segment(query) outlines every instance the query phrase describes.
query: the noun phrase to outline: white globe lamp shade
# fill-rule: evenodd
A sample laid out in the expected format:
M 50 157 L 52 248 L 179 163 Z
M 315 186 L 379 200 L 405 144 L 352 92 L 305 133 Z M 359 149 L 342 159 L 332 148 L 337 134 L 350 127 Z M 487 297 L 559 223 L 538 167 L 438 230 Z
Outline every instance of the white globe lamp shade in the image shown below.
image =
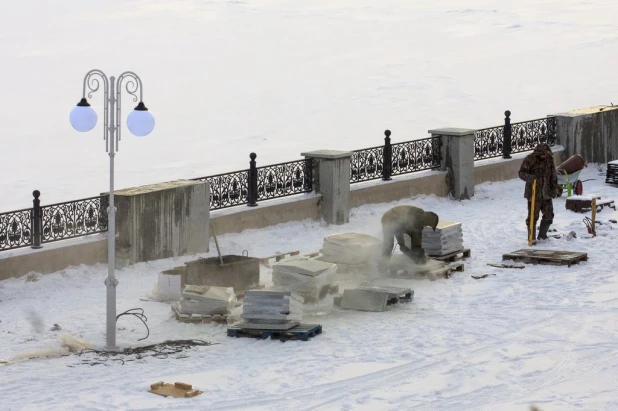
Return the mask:
M 78 131 L 82 132 L 86 132 L 92 130 L 95 126 L 97 122 L 97 115 L 85 98 L 82 98 L 80 102 L 71 110 L 70 115 L 70 122 L 73 128 Z
M 151 133 L 155 125 L 155 121 L 152 115 L 145 106 L 143 102 L 140 102 L 131 113 L 127 116 L 127 125 L 131 133 L 139 137 L 145 136 Z

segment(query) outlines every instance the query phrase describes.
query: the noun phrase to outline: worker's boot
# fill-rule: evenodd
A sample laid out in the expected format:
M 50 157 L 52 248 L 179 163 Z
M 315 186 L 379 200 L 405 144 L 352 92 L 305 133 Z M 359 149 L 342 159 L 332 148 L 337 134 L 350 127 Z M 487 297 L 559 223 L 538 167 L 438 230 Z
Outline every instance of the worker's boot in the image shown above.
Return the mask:
M 548 230 L 552 223 L 552 221 L 545 220 L 541 220 L 541 222 L 539 228 L 538 239 L 541 240 L 545 240 L 548 238 L 547 234 Z

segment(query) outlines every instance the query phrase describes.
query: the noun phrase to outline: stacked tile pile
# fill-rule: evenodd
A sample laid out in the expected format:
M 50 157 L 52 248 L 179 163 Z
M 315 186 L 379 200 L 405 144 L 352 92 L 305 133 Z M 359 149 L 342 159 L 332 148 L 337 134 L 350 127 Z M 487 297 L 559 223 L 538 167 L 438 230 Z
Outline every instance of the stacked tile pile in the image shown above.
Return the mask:
M 308 302 L 314 302 L 323 298 L 329 293 L 329 289 L 333 286 L 335 275 L 337 271 L 337 265 L 332 263 L 310 259 L 303 260 L 293 260 L 274 264 L 272 278 L 274 285 L 281 290 L 294 292 L 300 295 Z
M 422 244 L 426 254 L 430 256 L 442 256 L 451 253 L 463 250 L 463 236 L 462 227 L 460 222 L 440 221 L 435 231 L 428 227 L 424 227 L 422 234 Z
M 243 321 L 238 325 L 240 328 L 251 329 L 286 330 L 299 325 L 302 318 L 303 304 L 303 298 L 289 291 L 249 290 L 245 292 L 241 317 Z
M 181 299 L 179 301 L 172 303 L 172 309 L 179 315 L 187 315 L 195 317 L 215 315 L 216 314 L 225 315 L 229 313 L 236 303 L 236 296 L 232 287 L 220 287 L 200 285 L 186 285 L 183 290 Z
M 382 245 L 380 240 L 374 237 L 364 234 L 354 233 L 345 233 L 324 237 L 320 260 L 340 264 L 365 264 L 370 262 L 380 255 Z

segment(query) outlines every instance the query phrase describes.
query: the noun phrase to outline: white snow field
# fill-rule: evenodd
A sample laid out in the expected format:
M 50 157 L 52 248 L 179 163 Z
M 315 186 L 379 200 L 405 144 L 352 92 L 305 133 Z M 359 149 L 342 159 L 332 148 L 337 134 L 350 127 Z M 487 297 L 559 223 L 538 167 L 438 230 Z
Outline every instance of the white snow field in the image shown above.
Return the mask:
M 58 358 L 33 359 L 0 366 L 0 394 L 2 410 L 450 410 L 527 410 L 532 403 L 544 410 L 618 410 L 618 393 L 614 387 L 618 369 L 617 313 L 618 307 L 618 272 L 615 260 L 618 225 L 608 221 L 618 218 L 618 213 L 606 208 L 597 214 L 598 236 L 588 236 L 582 219 L 591 213 L 579 214 L 565 209 L 565 197 L 555 199 L 555 228 L 558 233 L 576 232 L 577 238 L 550 239 L 536 248 L 588 252 L 588 261 L 570 266 L 528 265 L 523 269 L 499 269 L 486 264 L 501 262 L 503 254 L 527 247 L 523 182 L 516 180 L 478 185 L 473 199 L 460 202 L 433 196 L 422 196 L 391 203 L 366 205 L 352 210 L 350 223 L 338 227 L 308 220 L 218 237 L 223 254 L 239 254 L 246 249 L 252 257 L 297 250 L 304 254 L 319 250 L 326 235 L 355 231 L 380 237 L 380 217 L 391 205 L 412 204 L 437 212 L 442 219 L 462 222 L 464 245 L 472 250 L 463 272 L 457 272 L 449 279 L 409 281 L 416 294 L 411 303 L 395 305 L 380 313 L 344 310 L 333 306 L 329 299 L 307 308 L 302 322 L 322 324 L 324 332 L 305 342 L 226 337 L 226 325 L 177 323 L 168 303 L 147 301 L 160 272 L 197 257 L 216 256 L 214 241 L 208 254 L 148 262 L 118 270 L 118 313 L 137 307 L 144 308 L 151 334 L 145 341 L 146 329 L 138 319 L 125 316 L 118 320 L 118 343 L 123 347 L 152 344 L 171 339 L 204 339 L 218 345 L 196 348 L 165 358 L 127 356 L 124 363 L 101 359 L 97 354 L 70 355 Z M 104 346 L 106 265 L 70 268 L 54 274 L 29 276 L 0 282 L 0 357 L 9 360 L 27 350 L 60 349 L 60 337 L 65 332 L 100 347 Z M 157 381 L 189 383 L 205 392 L 191 399 L 166 398 L 146 392 Z M 596 165 L 591 165 L 580 174 L 586 194 L 596 193 L 604 199 L 616 198 L 616 188 L 605 184 Z M 272 271 L 262 266 L 262 282 L 269 287 Z M 471 275 L 491 274 L 477 281 Z M 63 328 L 59 331 L 50 331 L 54 323 Z
M 249 152 L 257 152 L 258 166 L 300 159 L 300 152 L 322 149 L 355 150 L 382 144 L 384 129 L 392 130 L 394 143 L 428 137 L 427 130 L 442 127 L 482 128 L 502 124 L 505 109 L 511 110 L 514 123 L 576 108 L 617 102 L 615 76 L 618 59 L 618 6 L 615 0 L 520 0 L 516 1 L 454 0 L 65 0 L 60 3 L 43 0 L 4 1 L 0 7 L 0 74 L 0 115 L 2 151 L 0 166 L 0 212 L 30 207 L 34 188 L 40 190 L 43 205 L 98 195 L 108 189 L 108 160 L 102 139 L 102 93 L 95 94 L 91 102 L 99 114 L 99 125 L 86 135 L 71 129 L 68 114 L 81 97 L 85 72 L 96 67 L 115 77 L 125 70 L 135 71 L 144 81 L 144 101 L 157 120 L 154 132 L 144 139 L 133 137 L 125 127 L 116 163 L 117 189 L 177 179 L 200 177 L 248 168 Z M 123 118 L 135 104 L 123 95 Z

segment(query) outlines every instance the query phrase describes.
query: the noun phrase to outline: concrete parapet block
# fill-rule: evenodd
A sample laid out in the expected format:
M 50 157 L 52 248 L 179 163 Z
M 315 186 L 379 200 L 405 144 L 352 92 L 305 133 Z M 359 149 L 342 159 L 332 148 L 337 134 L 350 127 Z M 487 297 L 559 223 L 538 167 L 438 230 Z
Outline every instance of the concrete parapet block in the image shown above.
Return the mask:
M 373 311 L 378 312 L 386 310 L 389 295 L 389 291 L 364 289 L 345 289 L 340 304 L 342 308 L 363 311 Z
M 117 209 L 117 247 L 122 244 L 127 255 L 128 263 L 133 264 L 139 262 L 205 252 L 209 251 L 209 221 L 210 217 L 209 194 L 209 183 L 190 180 L 180 180 L 120 190 L 115 192 L 115 202 Z
M 348 151 L 326 150 L 319 150 L 300 154 L 306 158 L 312 159 L 313 167 L 313 191 L 322 195 L 322 202 L 321 206 L 322 216 L 327 223 L 341 225 L 349 222 L 350 196 L 350 177 L 351 171 L 350 160 L 353 153 Z
M 470 199 L 474 194 L 474 135 L 477 130 L 462 128 L 443 128 L 439 129 L 428 130 L 432 137 L 440 137 L 442 142 L 442 158 L 441 169 L 447 171 L 447 181 L 452 197 L 459 200 Z
M 558 143 L 565 148 L 565 159 L 575 154 L 581 155 L 587 162 L 606 163 L 618 158 L 618 106 L 594 106 L 587 108 L 579 109 L 555 114 L 557 131 Z

